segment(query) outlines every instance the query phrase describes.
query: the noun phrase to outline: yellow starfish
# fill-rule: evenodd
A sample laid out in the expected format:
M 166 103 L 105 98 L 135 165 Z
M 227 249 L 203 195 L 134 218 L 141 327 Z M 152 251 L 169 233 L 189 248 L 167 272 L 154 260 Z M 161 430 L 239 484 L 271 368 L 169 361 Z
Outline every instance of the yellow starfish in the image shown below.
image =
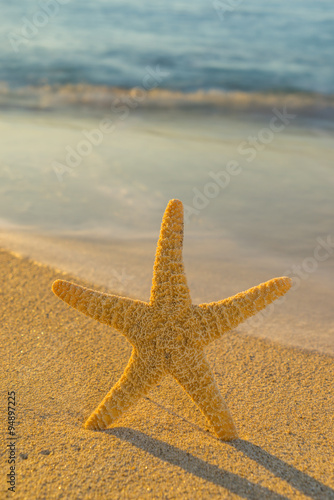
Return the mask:
M 291 286 L 291 280 L 287 277 L 276 278 L 227 299 L 207 304 L 192 305 L 185 274 L 182 255 L 183 237 L 183 204 L 178 200 L 171 200 L 166 209 L 162 222 L 153 271 L 153 281 L 149 303 L 119 296 L 106 294 L 85 288 L 63 280 L 58 280 L 53 283 L 53 292 L 72 307 L 102 323 L 109 325 L 122 333 L 133 346 L 132 355 L 122 376 L 85 423 L 85 428 L 98 430 L 106 428 L 115 421 L 144 395 L 166 374 L 171 374 L 198 406 L 211 424 L 219 438 L 223 440 L 231 440 L 237 438 L 237 432 L 230 412 L 218 389 L 204 352 L 205 347 L 211 342 L 261 310 L 288 291 Z

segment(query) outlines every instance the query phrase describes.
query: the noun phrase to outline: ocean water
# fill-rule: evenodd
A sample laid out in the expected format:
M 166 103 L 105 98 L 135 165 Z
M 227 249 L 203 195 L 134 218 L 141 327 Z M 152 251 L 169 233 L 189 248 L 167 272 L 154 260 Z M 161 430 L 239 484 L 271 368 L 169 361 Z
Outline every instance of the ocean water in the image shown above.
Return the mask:
M 2 40 L 0 72 L 0 245 L 6 248 L 120 293 L 146 300 L 149 296 L 155 247 L 163 211 L 170 198 L 179 198 L 185 205 L 185 264 L 194 303 L 218 300 L 273 277 L 287 274 L 294 278 L 296 286 L 286 302 L 268 316 L 260 316 L 260 323 L 246 323 L 243 331 L 300 347 L 334 354 L 334 223 L 334 71 L 332 61 L 334 42 L 334 5 L 331 1 L 211 2 L 96 1 L 90 4 L 51 0 L 47 2 L 0 3 L 3 21 L 0 28 Z
M 13 88 L 46 84 L 81 83 L 131 88 L 140 84 L 147 66 L 155 68 L 157 64 L 166 72 L 161 87 L 185 92 L 214 89 L 227 91 L 302 92 L 334 93 L 334 72 L 333 61 L 334 39 L 334 5 L 332 0 L 313 1 L 309 0 L 254 0 L 250 2 L 239 0 L 195 0 L 188 2 L 181 0 L 142 0 L 99 0 L 79 3 L 67 0 L 46 0 L 18 2 L 7 2 L 0 0 L 2 20 L 0 30 L 1 41 L 0 80 Z

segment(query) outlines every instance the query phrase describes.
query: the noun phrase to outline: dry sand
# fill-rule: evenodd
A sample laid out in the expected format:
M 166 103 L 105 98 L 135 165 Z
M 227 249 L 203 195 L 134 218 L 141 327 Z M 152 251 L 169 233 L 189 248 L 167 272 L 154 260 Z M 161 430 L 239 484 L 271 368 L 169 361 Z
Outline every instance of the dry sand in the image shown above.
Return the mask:
M 333 428 L 333 388 L 334 358 L 316 353 L 303 351 L 231 332 L 208 348 L 207 354 L 221 391 L 230 407 L 241 438 L 231 443 L 221 442 L 209 431 L 205 418 L 173 379 L 167 378 L 119 421 L 115 427 L 104 432 L 85 431 L 81 425 L 120 376 L 130 356 L 131 347 L 120 334 L 91 320 L 71 309 L 51 293 L 51 283 L 64 274 L 0 250 L 1 330 L 1 398 L 1 498 L 34 499 L 94 499 L 161 498 L 172 499 L 233 498 L 262 499 L 303 498 L 334 499 Z M 6 475 L 9 470 L 6 442 L 6 391 L 15 391 L 17 412 L 16 427 L 16 493 L 7 492 Z

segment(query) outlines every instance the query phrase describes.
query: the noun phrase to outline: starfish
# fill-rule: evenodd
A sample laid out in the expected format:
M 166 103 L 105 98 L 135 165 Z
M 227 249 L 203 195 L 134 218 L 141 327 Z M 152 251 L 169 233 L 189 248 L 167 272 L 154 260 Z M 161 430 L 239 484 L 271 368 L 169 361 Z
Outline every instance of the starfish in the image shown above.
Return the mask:
M 133 347 L 130 359 L 121 378 L 114 386 L 84 424 L 85 429 L 103 430 L 115 422 L 133 405 L 167 374 L 171 374 L 198 406 L 209 422 L 220 439 L 228 441 L 237 438 L 237 432 L 230 412 L 219 390 L 205 355 L 205 347 L 210 343 L 258 312 L 288 291 L 291 286 L 291 279 L 287 277 L 275 278 L 229 298 L 216 302 L 193 305 L 187 284 L 182 255 L 183 239 L 183 204 L 175 199 L 168 203 L 162 222 L 153 271 L 153 279 L 149 303 L 124 297 L 102 293 L 62 280 L 55 281 L 52 288 L 54 293 L 65 302 L 82 313 L 114 328 L 124 335 Z

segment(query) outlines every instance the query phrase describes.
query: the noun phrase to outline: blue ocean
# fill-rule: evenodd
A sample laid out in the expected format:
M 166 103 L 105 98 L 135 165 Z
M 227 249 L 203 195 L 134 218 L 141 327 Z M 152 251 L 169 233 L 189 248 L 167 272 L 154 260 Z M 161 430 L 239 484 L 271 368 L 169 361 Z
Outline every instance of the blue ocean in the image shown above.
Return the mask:
M 186 92 L 211 89 L 227 91 L 264 92 L 297 92 L 334 94 L 334 4 L 332 0 L 322 0 L 315 2 L 311 0 L 254 0 L 250 2 L 239 0 L 195 0 L 188 2 L 181 0 L 144 0 L 140 2 L 133 0 L 101 0 L 77 2 L 73 0 L 34 0 L 7 2 L 1 0 L 1 29 L 0 81 L 13 88 L 49 84 L 85 84 L 129 88 L 137 86 L 142 79 L 146 67 L 159 65 L 168 75 L 163 80 L 162 88 Z

